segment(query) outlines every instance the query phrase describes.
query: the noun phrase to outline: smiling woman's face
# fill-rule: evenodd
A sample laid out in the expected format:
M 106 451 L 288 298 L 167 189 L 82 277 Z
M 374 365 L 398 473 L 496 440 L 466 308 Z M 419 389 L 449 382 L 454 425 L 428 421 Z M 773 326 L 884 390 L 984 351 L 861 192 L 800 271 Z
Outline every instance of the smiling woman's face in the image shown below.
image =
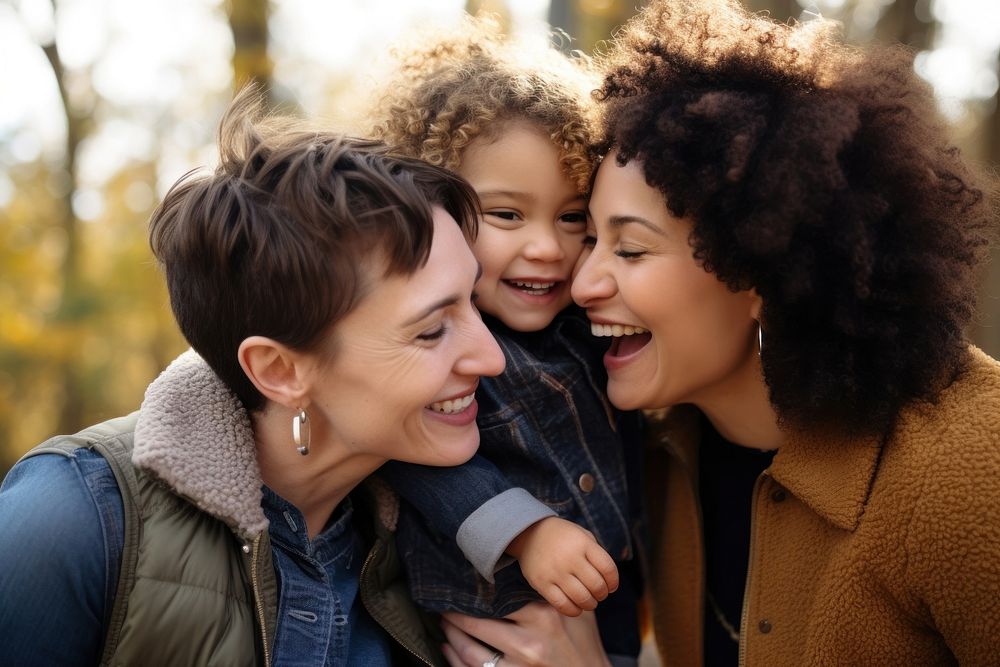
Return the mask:
M 474 395 L 480 376 L 494 376 L 504 369 L 504 356 L 473 305 L 473 291 L 480 269 L 455 220 L 440 207 L 435 207 L 433 243 L 427 263 L 411 275 L 396 275 L 378 279 L 360 303 L 336 325 L 330 339 L 332 360 L 322 366 L 312 387 L 310 412 L 321 411 L 325 437 L 346 447 L 351 453 L 437 466 L 461 464 L 474 454 L 479 444 Z
M 735 388 L 754 362 L 757 298 L 752 291 L 734 293 L 696 262 L 689 241 L 691 223 L 671 215 L 660 192 L 646 183 L 640 166 L 633 161 L 621 168 L 612 153 L 600 165 L 590 203 L 589 234 L 597 240 L 582 258 L 572 288 L 573 298 L 588 311 L 595 335 L 615 337 L 605 361 L 609 376 L 608 397 L 621 409 L 658 408 L 681 403 L 704 404 Z

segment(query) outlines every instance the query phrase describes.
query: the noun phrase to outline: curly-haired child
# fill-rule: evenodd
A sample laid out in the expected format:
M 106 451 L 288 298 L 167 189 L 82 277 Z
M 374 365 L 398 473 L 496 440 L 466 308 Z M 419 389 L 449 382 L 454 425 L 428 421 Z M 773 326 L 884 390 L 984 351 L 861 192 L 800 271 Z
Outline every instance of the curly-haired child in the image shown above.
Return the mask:
M 398 76 L 390 82 L 374 111 L 373 134 L 402 152 L 457 171 L 473 185 L 482 203 L 482 222 L 473 250 L 482 267 L 477 304 L 505 354 L 508 368 L 501 378 L 483 378 L 477 392 L 481 446 L 475 459 L 454 470 L 390 464 L 383 473 L 404 498 L 398 537 L 413 596 L 425 608 L 490 617 L 503 617 L 540 596 L 569 616 L 595 608 L 604 649 L 627 665 L 639 652 L 637 605 L 640 583 L 633 555 L 640 503 L 629 491 L 636 488 L 638 415 L 613 411 L 603 394 L 606 378 L 601 360 L 606 348 L 590 335 L 589 322 L 571 302 L 570 282 L 586 233 L 586 192 L 592 171 L 593 109 L 590 91 L 597 85 L 585 62 L 567 57 L 546 43 L 536 47 L 501 37 L 488 21 L 469 19 L 458 36 L 444 36 L 397 52 Z M 465 403 L 433 406 L 444 413 L 468 409 Z

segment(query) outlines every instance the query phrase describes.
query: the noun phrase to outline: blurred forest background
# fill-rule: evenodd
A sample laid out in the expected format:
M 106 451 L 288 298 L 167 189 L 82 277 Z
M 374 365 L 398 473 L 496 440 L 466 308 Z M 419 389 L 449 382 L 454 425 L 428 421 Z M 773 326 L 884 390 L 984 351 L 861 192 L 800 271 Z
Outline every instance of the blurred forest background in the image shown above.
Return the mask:
M 186 346 L 173 323 L 161 277 L 148 249 L 145 224 L 158 199 L 176 179 L 191 168 L 213 163 L 212 132 L 236 85 L 252 78 L 262 83 L 276 105 L 347 127 L 373 81 L 367 68 L 393 39 L 421 21 L 456 21 L 462 12 L 495 11 L 507 30 L 546 38 L 551 24 L 574 38 L 565 47 L 590 52 L 643 3 L 632 0 L 443 0 L 420 2 L 381 0 L 0 0 L 0 313 L 0 476 L 27 449 L 55 433 L 72 433 L 86 425 L 137 409 L 146 385 Z M 781 19 L 807 20 L 819 13 L 842 21 L 848 40 L 904 42 L 917 51 L 916 70 L 934 85 L 941 106 L 965 155 L 985 166 L 1000 164 L 1000 115 L 997 111 L 1000 4 L 997 0 L 746 0 L 751 8 Z M 1000 269 L 994 261 L 984 278 L 980 315 L 971 337 L 995 357 L 1000 357 Z

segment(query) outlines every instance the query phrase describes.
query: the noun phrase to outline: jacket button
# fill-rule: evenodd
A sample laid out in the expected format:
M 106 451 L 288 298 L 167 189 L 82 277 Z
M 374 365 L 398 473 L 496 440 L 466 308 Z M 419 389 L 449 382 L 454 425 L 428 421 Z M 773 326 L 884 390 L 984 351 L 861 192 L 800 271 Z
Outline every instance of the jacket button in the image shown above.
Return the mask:
M 588 493 L 592 491 L 595 485 L 595 481 L 593 476 L 588 473 L 584 473 L 579 477 L 578 482 L 578 486 L 584 493 Z
M 770 496 L 772 500 L 777 503 L 783 502 L 787 497 L 786 491 L 782 488 L 778 487 L 780 488 L 776 488 L 772 491 Z
M 759 621 L 758 627 L 760 632 L 763 634 L 767 634 L 771 631 L 772 627 L 771 623 L 766 619 L 762 619 L 764 620 Z
M 620 560 L 626 561 L 631 559 L 632 555 L 632 551 L 630 546 L 626 545 L 621 552 Z

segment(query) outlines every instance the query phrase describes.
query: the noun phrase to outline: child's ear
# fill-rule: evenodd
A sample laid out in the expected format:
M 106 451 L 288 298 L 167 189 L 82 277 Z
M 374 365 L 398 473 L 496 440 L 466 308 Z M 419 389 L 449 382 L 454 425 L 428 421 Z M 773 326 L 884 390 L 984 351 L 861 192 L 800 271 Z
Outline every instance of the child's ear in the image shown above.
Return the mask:
M 303 355 L 272 339 L 261 336 L 252 336 L 242 341 L 238 350 L 238 360 L 247 376 L 261 394 L 268 400 L 294 409 L 304 407 L 301 402 L 308 390 L 306 359 Z

